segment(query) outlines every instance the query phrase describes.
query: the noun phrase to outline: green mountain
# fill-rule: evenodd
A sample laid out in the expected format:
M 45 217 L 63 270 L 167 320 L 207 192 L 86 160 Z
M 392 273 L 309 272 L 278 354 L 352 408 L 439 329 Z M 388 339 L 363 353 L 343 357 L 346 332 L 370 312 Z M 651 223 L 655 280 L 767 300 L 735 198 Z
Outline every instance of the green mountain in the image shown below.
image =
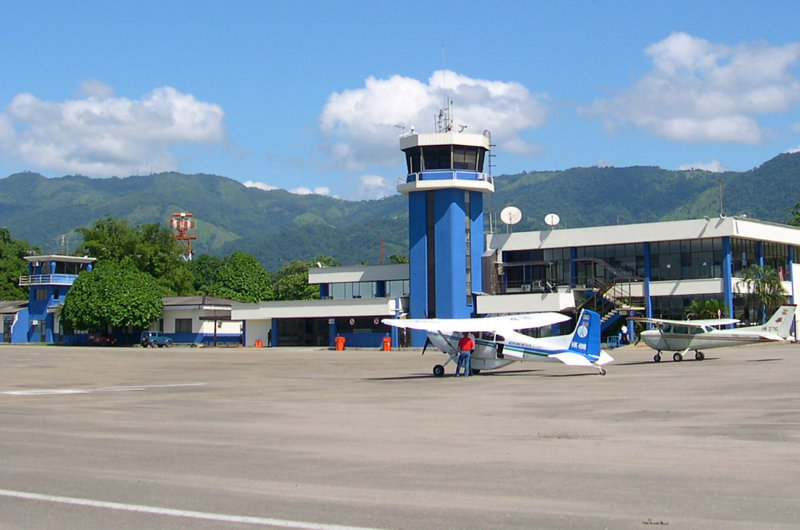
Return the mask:
M 25 240 L 49 252 L 61 252 L 63 235 L 65 251 L 74 251 L 80 241 L 73 229 L 88 226 L 106 214 L 134 222 L 167 223 L 173 212 L 192 212 L 197 222 L 196 252 L 228 255 L 237 249 L 255 255 L 268 270 L 276 270 L 292 259 L 310 260 L 318 254 L 331 255 L 344 264 L 379 263 L 382 239 L 385 255 L 408 253 L 407 199 L 399 195 L 373 201 L 349 201 L 316 195 L 295 195 L 282 190 L 265 191 L 249 188 L 232 179 L 215 175 L 168 173 L 123 178 L 93 179 L 76 175 L 50 179 L 35 173 L 19 173 L 0 180 L 0 227 L 8 228 L 13 238 Z M 597 167 L 495 176 L 496 193 L 485 198 L 485 209 L 496 221 L 503 206 L 514 205 L 523 211 L 523 220 L 514 230 L 544 229 L 544 215 L 557 212 L 566 227 L 580 227 L 682 219 L 719 215 L 721 178 L 724 213 L 783 223 L 791 207 L 800 200 L 800 153 L 782 154 L 748 172 L 667 171 L 656 167 L 601 168 Z

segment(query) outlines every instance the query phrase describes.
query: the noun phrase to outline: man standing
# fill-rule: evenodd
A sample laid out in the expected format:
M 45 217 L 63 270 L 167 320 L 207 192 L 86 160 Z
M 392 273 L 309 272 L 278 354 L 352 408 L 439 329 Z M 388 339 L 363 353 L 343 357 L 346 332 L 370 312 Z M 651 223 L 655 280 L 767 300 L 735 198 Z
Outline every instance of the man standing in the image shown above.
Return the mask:
M 475 349 L 475 344 L 472 338 L 471 339 L 467 333 L 464 333 L 458 344 L 459 356 L 455 375 L 458 377 L 460 369 L 464 367 L 464 376 L 467 377 L 471 375 L 471 352 Z

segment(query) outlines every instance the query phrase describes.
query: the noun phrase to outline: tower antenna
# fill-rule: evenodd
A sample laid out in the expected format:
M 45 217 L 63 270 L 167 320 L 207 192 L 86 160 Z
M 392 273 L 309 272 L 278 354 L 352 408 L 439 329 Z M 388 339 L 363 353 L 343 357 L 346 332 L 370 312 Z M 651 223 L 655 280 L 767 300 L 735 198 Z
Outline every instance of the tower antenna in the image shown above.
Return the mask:
M 445 48 L 442 44 L 442 58 L 443 66 L 442 70 L 443 82 L 443 93 L 444 105 L 440 110 L 435 120 L 435 124 L 437 132 L 448 132 L 452 130 L 451 107 L 451 102 L 446 94 L 446 78 L 445 55 Z

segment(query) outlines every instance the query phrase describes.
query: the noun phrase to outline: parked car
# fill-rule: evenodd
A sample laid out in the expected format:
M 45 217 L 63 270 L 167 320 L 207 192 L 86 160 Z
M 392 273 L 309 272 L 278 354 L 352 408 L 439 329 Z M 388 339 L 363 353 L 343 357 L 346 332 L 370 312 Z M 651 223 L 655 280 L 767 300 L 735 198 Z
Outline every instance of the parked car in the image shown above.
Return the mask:
M 160 331 L 143 331 L 140 340 L 142 347 L 164 347 L 162 346 L 172 347 L 173 343 L 172 339 L 166 336 Z
M 95 332 L 91 332 L 88 337 L 87 343 L 90 345 L 105 346 L 112 346 L 116 344 L 116 339 L 105 334 Z

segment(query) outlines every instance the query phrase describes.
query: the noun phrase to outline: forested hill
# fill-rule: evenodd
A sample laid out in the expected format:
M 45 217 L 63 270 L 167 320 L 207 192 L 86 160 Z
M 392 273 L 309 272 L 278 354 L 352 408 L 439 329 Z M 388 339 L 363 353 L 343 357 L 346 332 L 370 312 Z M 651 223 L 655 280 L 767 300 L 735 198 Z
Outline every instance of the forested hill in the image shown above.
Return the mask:
M 77 176 L 48 179 L 36 173 L 19 173 L 0 180 L 0 227 L 7 227 L 13 237 L 39 246 L 46 252 L 60 252 L 63 234 L 67 251 L 73 251 L 80 242 L 73 229 L 86 226 L 107 214 L 133 222 L 166 223 L 173 212 L 193 212 L 198 223 L 197 251 L 226 255 L 238 249 L 257 256 L 268 270 L 276 270 L 291 259 L 309 260 L 320 253 L 333 256 L 344 264 L 379 263 L 381 238 L 385 244 L 385 254 L 408 255 L 407 198 L 397 195 L 374 201 L 348 201 L 316 195 L 295 195 L 282 190 L 266 191 L 246 187 L 233 179 L 213 175 L 168 173 L 123 178 L 93 179 Z M 544 229 L 543 216 L 554 211 L 562 218 L 562 226 L 579 227 L 692 218 L 719 214 L 720 178 L 723 184 L 724 213 L 783 223 L 789 215 L 788 210 L 800 200 L 800 153 L 783 154 L 748 172 L 669 171 L 655 167 L 601 168 L 597 167 L 496 176 L 496 193 L 485 199 L 485 212 L 492 211 L 496 219 L 502 207 L 513 204 L 523 211 L 523 220 L 514 230 Z

